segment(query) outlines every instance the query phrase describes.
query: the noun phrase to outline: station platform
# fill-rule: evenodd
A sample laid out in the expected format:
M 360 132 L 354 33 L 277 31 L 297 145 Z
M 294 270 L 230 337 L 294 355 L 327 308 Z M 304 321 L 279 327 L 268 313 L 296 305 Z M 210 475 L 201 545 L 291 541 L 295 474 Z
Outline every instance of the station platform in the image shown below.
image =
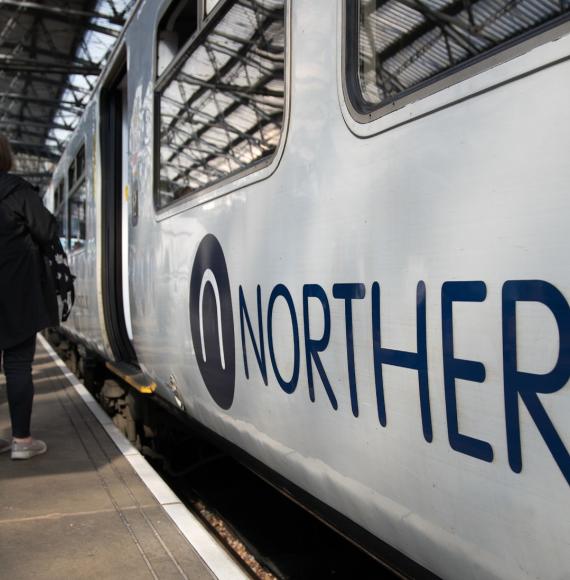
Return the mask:
M 49 447 L 47 454 L 23 461 L 11 461 L 9 454 L 0 455 L 0 578 L 18 579 L 97 578 L 143 579 L 148 578 L 226 579 L 247 578 L 241 568 L 178 499 L 141 455 L 122 435 L 88 392 L 66 368 L 43 337 L 39 337 L 34 368 L 35 396 L 32 429 L 35 436 L 46 441 Z M 0 437 L 9 438 L 10 430 L 4 378 L 0 374 Z

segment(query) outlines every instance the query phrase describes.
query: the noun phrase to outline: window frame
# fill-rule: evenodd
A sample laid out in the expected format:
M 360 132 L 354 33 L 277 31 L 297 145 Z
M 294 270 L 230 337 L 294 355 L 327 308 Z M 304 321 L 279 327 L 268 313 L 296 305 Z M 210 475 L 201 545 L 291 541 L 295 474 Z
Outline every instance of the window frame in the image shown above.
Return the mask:
M 66 228 L 67 245 L 70 256 L 77 256 L 86 250 L 87 238 L 87 184 L 86 151 L 85 143 L 83 140 L 77 151 L 73 157 L 68 169 L 68 178 L 66 202 L 65 204 L 67 213 Z M 82 248 L 73 249 L 71 246 L 71 199 L 82 185 L 85 185 L 84 217 L 85 221 L 85 237 Z M 83 155 L 83 170 L 81 174 L 77 176 L 77 160 L 82 153 Z M 69 183 L 69 171 L 73 166 L 73 173 L 74 179 L 73 183 Z
M 54 185 L 53 191 L 54 193 L 54 200 L 53 211 L 54 215 L 58 215 L 59 211 L 64 205 L 66 200 L 66 196 L 65 177 L 63 176 L 57 181 L 57 185 Z
M 80 181 L 85 179 L 86 175 L 86 157 L 85 142 L 79 148 L 74 158 L 75 168 L 75 182 L 77 183 Z M 78 161 L 82 158 L 82 170 L 80 174 L 77 173 L 79 165 Z
M 163 82 L 164 77 L 171 74 L 172 68 L 175 64 L 181 55 L 193 41 L 195 36 L 200 32 L 206 19 L 206 11 L 205 4 L 206 0 L 196 0 L 197 4 L 197 26 L 194 32 L 181 47 L 178 52 L 159 74 L 158 69 L 159 41 L 160 25 L 166 14 L 176 2 L 182 1 L 180 0 L 172 0 L 164 3 L 159 12 L 153 34 L 153 57 L 152 76 L 154 84 L 154 89 L 156 94 L 158 84 Z
M 340 7 L 342 24 L 340 28 L 342 36 L 341 45 L 341 81 L 344 103 L 353 121 L 362 126 L 372 123 L 408 105 L 424 99 L 524 54 L 529 51 L 550 41 L 570 33 L 570 12 L 562 15 L 553 20 L 503 43 L 496 47 L 445 70 L 401 92 L 395 97 L 377 105 L 366 102 L 360 89 L 358 77 L 359 53 L 359 0 L 342 0 Z
M 69 248 L 67 209 L 68 190 L 67 185 L 67 172 L 63 171 L 60 179 L 56 181 L 57 185 L 54 185 L 54 201 L 53 214 L 56 219 L 58 230 L 58 237 L 60 241 L 65 237 L 65 244 L 62 244 L 67 252 Z M 57 192 L 61 188 L 61 197 L 58 204 L 56 204 Z M 64 236 L 60 236 L 60 223 L 64 228 Z
M 75 160 L 75 156 L 69 165 L 67 170 L 67 174 L 68 192 L 71 191 L 72 188 L 76 181 L 75 176 L 76 172 L 75 171 L 76 167 Z
M 161 221 L 196 206 L 207 203 L 234 191 L 268 178 L 276 169 L 282 157 L 287 137 L 289 122 L 291 83 L 291 0 L 284 0 L 285 56 L 284 82 L 285 86 L 282 130 L 278 146 L 273 154 L 254 163 L 245 169 L 232 174 L 200 189 L 187 193 L 166 206 L 162 207 L 158 206 L 158 190 L 160 182 L 160 96 L 189 56 L 203 41 L 239 0 L 219 0 L 213 9 L 206 15 L 204 3 L 200 1 L 197 29 L 158 77 L 157 70 L 158 26 L 164 14 L 173 3 L 169 2 L 159 14 L 155 26 L 153 50 L 153 145 L 153 166 L 152 175 L 153 205 L 156 221 Z

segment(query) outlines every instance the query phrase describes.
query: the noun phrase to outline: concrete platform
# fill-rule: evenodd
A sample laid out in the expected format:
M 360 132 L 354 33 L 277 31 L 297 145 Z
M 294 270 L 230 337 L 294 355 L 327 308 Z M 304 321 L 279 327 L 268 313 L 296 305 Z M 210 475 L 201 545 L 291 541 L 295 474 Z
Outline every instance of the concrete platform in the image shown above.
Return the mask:
M 117 444 L 109 436 L 109 426 L 103 426 L 90 409 L 89 395 L 71 382 L 39 340 L 34 370 L 36 392 L 32 427 L 34 435 L 48 442 L 48 453 L 27 461 L 12 461 L 7 453 L 0 456 L 0 578 L 18 579 L 93 578 L 103 579 L 186 578 L 199 580 L 217 577 L 235 578 L 244 576 L 238 567 L 215 540 L 206 537 L 205 530 L 197 527 L 192 515 L 173 496 L 162 490 L 165 500 L 157 499 L 159 484 L 152 493 L 134 469 L 140 464 L 139 472 L 156 478 L 156 474 L 139 454 L 125 441 L 118 441 L 118 431 L 113 436 Z M 0 437 L 9 438 L 10 429 L 4 379 L 0 374 Z M 202 557 L 190 543 L 193 532 L 202 539 Z M 169 514 L 180 516 L 176 525 Z M 225 558 L 217 572 L 215 567 Z

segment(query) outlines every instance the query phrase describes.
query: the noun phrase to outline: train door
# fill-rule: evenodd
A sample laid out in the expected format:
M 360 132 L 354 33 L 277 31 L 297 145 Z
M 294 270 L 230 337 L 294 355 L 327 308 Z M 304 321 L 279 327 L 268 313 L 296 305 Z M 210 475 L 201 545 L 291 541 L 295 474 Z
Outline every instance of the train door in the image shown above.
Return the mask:
M 107 334 L 115 359 L 136 364 L 136 355 L 131 341 L 133 336 L 131 318 L 129 288 L 128 158 L 128 134 L 129 118 L 127 72 L 126 62 L 124 58 L 103 89 L 101 95 L 101 126 L 102 194 L 102 218 L 103 222 L 102 259 L 103 305 Z

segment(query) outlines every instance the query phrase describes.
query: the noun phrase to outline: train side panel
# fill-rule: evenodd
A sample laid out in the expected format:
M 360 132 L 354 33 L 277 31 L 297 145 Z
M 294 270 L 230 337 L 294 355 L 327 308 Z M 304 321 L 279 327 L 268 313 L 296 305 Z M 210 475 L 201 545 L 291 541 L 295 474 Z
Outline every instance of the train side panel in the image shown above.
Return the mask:
M 339 82 L 339 14 L 328 0 L 291 3 L 288 84 L 290 103 L 283 147 L 261 181 L 255 173 L 240 178 L 204 204 L 182 203 L 176 211 L 156 213 L 153 200 L 154 53 L 151 39 L 160 15 L 160 3 L 144 3 L 126 31 L 130 114 L 129 213 L 137 199 L 137 221 L 129 220 L 129 285 L 134 348 L 142 368 L 160 383 L 158 394 L 173 402 L 172 385 L 177 387 L 186 413 L 398 550 L 444 578 L 563 578 L 569 567 L 570 518 L 567 513 L 569 484 L 570 400 L 568 384 L 547 390 L 548 372 L 567 373 L 567 351 L 561 363 L 558 352 L 568 339 L 567 314 L 570 281 L 566 267 L 570 132 L 570 36 L 566 35 L 397 112 L 403 120 L 363 138 L 348 121 Z M 192 273 L 209 235 L 218 240 L 228 279 L 202 286 L 199 302 L 190 299 Z M 231 403 L 217 403 L 203 365 L 226 344 L 232 345 L 224 354 L 236 364 Z M 90 290 L 79 289 L 88 295 L 89 321 L 78 308 L 72 324 L 105 353 Z M 82 280 L 95 278 L 96 236 L 88 242 L 85 266 L 71 258 Z M 212 340 L 201 343 L 192 337 L 192 319 L 211 329 Z M 517 392 L 518 370 L 527 373 L 531 393 L 524 402 Z M 219 325 L 221 303 L 230 304 L 232 325 Z M 202 299 L 215 307 L 213 317 L 203 318 Z M 90 223 L 97 223 L 94 194 L 89 206 Z M 516 452 L 519 447 L 523 465 L 517 470 Z M 220 271 L 220 259 L 212 267 L 214 279 Z M 495 88 L 477 92 L 478 82 Z

